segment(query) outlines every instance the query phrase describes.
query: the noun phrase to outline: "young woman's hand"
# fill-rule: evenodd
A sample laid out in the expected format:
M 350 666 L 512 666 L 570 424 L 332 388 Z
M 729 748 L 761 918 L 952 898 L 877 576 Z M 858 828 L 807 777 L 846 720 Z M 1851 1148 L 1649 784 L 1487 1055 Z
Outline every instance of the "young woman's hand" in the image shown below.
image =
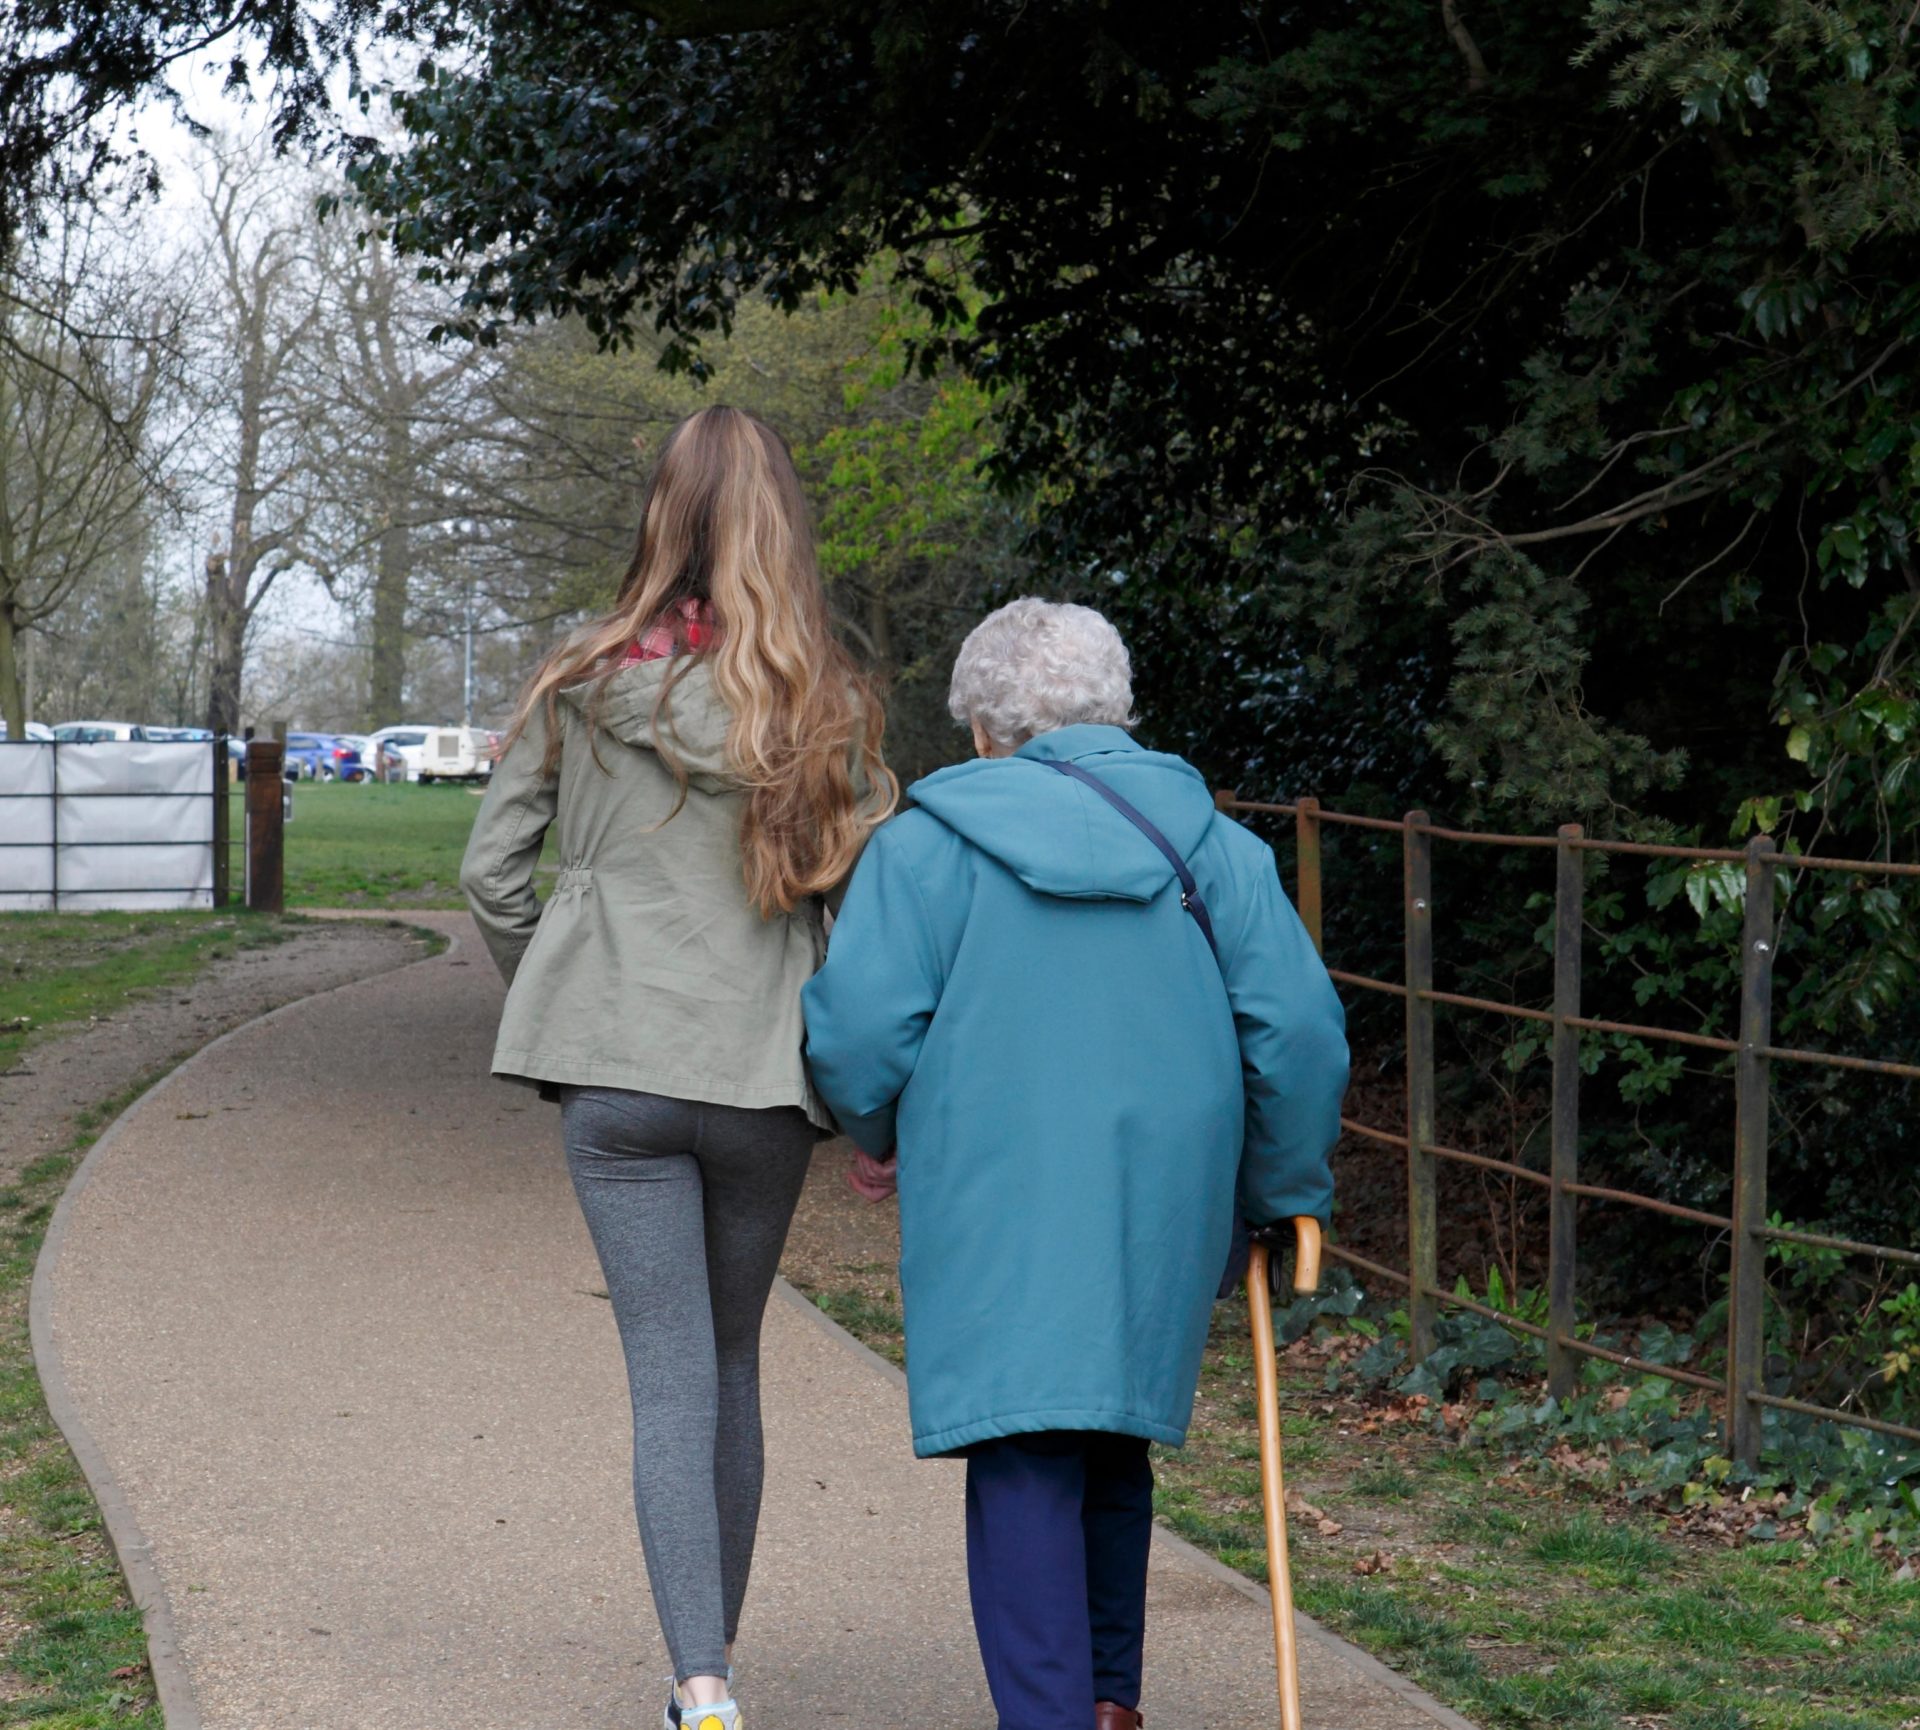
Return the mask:
M 891 1155 L 883 1162 L 856 1148 L 845 1176 L 848 1186 L 865 1201 L 876 1204 L 893 1197 L 897 1190 L 897 1159 Z

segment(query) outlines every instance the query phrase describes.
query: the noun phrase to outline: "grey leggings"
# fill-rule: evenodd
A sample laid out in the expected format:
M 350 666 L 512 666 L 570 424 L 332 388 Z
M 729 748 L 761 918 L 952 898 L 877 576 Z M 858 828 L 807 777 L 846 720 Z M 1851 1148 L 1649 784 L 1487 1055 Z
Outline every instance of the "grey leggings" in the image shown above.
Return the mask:
M 763 1311 L 817 1134 L 800 1109 L 734 1109 L 613 1088 L 563 1088 L 565 1142 L 570 1172 L 604 1273 L 626 1360 L 634 1422 L 634 1496 L 652 1594 L 678 1679 L 723 1674 L 747 1587 L 761 1499 L 763 1464 L 758 1355 Z

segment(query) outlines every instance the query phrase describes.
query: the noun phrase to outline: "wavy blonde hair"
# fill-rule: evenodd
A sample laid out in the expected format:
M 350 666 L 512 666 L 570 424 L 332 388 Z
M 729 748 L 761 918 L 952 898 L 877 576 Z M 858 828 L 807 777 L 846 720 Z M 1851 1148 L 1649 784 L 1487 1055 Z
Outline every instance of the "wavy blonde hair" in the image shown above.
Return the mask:
M 687 796 L 688 772 L 670 746 L 672 691 L 695 665 L 704 662 L 731 718 L 725 747 L 730 769 L 748 789 L 740 843 L 747 892 L 762 915 L 771 919 L 845 879 L 869 834 L 897 805 L 899 785 L 880 755 L 885 712 L 879 694 L 832 633 L 803 492 L 789 452 L 776 431 L 744 411 L 718 405 L 697 412 L 673 428 L 648 486 L 635 554 L 608 615 L 576 632 L 547 656 L 523 693 L 502 751 L 519 739 L 537 709 L 548 722 L 544 773 L 553 774 L 561 751 L 558 696 L 562 688 L 591 683 L 584 714 L 592 738 L 607 687 L 627 647 L 690 598 L 711 603 L 716 630 L 706 647 L 675 656 L 653 711 L 654 746 Z

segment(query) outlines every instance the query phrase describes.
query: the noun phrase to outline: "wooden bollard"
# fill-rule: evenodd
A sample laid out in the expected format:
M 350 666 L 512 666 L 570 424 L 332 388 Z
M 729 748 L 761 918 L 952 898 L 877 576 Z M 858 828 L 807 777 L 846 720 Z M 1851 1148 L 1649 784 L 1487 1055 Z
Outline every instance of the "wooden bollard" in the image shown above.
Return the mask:
M 249 909 L 277 913 L 284 912 L 284 744 L 276 739 L 254 739 L 247 744 L 245 805 L 247 826 L 245 898 Z

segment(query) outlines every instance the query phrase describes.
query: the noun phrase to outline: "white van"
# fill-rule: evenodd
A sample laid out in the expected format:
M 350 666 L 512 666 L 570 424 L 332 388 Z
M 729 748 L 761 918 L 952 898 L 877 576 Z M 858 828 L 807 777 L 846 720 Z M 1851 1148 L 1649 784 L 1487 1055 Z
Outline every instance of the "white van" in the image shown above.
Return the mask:
M 404 765 L 404 774 L 399 777 L 408 781 L 417 780 L 426 749 L 428 735 L 436 730 L 431 723 L 396 724 L 381 728 L 366 736 L 368 745 L 362 748 L 362 761 L 371 765 L 377 778 L 388 779 L 387 766 L 382 764 L 381 755 L 383 750 L 389 763 L 397 762 Z
M 481 780 L 490 776 L 493 766 L 492 748 L 489 734 L 481 729 L 469 727 L 443 727 L 430 730 L 424 743 L 417 778 L 422 783 L 446 780 Z

